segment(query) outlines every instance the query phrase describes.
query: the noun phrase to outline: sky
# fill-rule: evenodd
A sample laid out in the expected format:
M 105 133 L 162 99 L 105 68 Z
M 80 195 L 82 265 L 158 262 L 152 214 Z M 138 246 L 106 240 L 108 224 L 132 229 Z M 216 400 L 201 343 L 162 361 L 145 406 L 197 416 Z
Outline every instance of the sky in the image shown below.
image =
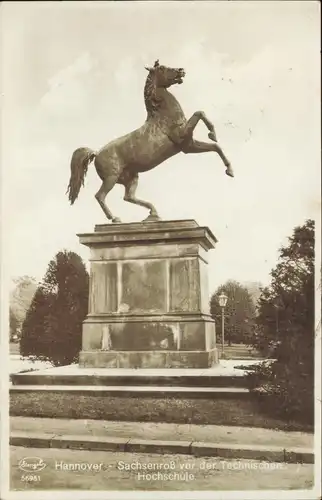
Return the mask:
M 317 218 L 320 211 L 320 74 L 319 2 L 201 2 L 195 2 L 36 2 L 30 3 L 6 2 L 2 4 L 2 170 L 1 174 L 3 247 L 6 273 L 11 278 L 25 274 L 41 280 L 50 261 L 60 249 L 73 250 L 88 261 L 90 251 L 81 245 L 76 234 L 93 231 L 95 224 L 105 223 L 106 219 L 94 196 L 101 183 L 92 164 L 89 169 L 85 184 L 75 204 L 71 207 L 65 194 L 70 174 L 70 158 L 76 148 L 84 146 L 97 150 L 112 140 L 142 125 L 146 117 L 143 98 L 143 88 L 147 74 L 144 67 L 159 59 L 163 65 L 186 68 L 184 83 L 171 89 L 189 118 L 196 110 L 203 110 L 215 125 L 218 139 L 235 172 L 235 179 L 228 177 L 219 156 L 214 153 L 195 155 L 177 155 L 151 171 L 141 175 L 137 195 L 154 203 L 163 220 L 194 219 L 202 226 L 208 226 L 218 239 L 216 249 L 209 252 L 210 292 L 227 280 L 269 282 L 271 269 L 276 265 L 279 249 L 295 226 L 303 224 L 307 218 Z M 123 202 L 123 186 L 116 186 L 106 200 L 112 211 L 125 222 L 140 221 L 148 215 L 146 209 Z M 201 122 L 194 133 L 196 138 L 207 141 L 207 130 Z

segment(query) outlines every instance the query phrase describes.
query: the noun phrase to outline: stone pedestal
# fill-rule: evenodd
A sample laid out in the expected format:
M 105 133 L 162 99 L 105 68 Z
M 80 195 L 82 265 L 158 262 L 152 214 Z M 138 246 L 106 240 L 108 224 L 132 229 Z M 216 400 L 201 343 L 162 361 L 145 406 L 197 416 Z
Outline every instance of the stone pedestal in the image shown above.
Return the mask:
M 80 356 L 80 367 L 113 368 L 208 368 L 218 362 L 216 346 L 215 325 L 210 315 L 209 304 L 207 265 L 206 254 L 216 244 L 216 239 L 208 228 L 200 227 L 192 220 L 96 225 L 94 233 L 78 235 L 81 243 L 89 247 L 91 252 L 89 311 L 83 325 L 82 349 Z

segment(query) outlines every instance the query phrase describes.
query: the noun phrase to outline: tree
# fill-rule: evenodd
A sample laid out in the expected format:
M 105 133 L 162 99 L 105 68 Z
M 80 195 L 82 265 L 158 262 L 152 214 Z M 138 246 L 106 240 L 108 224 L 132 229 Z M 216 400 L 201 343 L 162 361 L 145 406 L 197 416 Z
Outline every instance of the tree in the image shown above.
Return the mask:
M 10 342 L 16 342 L 16 341 L 18 337 L 18 321 L 15 313 L 12 307 L 10 307 L 9 312 L 9 320 L 10 338 Z
M 261 295 L 261 292 L 263 288 L 263 285 L 259 282 L 247 282 L 249 281 L 245 282 L 242 284 L 246 287 L 254 303 L 256 309 L 257 309 L 258 301 Z
M 221 308 L 219 304 L 218 298 L 221 293 L 225 293 L 228 298 L 224 313 L 225 313 L 225 336 L 229 345 L 233 342 L 238 343 L 249 343 L 253 337 L 253 331 L 255 327 L 255 306 L 251 297 L 246 287 L 235 281 L 230 280 L 218 288 L 211 298 L 210 304 L 211 314 L 216 322 L 217 333 L 220 339 L 222 334 L 221 325 Z
M 257 342 L 262 349 L 271 350 L 275 356 L 281 350 L 285 350 L 281 344 L 291 342 L 296 338 L 300 338 L 303 331 L 311 332 L 311 341 L 315 340 L 312 336 L 314 329 L 314 224 L 313 220 L 308 220 L 305 225 L 294 228 L 293 234 L 288 240 L 288 245 L 280 249 L 279 261 L 275 269 L 271 271 L 272 280 L 269 286 L 263 289 L 259 302 L 259 313 L 257 321 L 260 328 Z
M 48 334 L 46 327 L 47 316 L 53 305 L 55 298 L 54 294 L 51 293 L 44 284 L 40 284 L 34 296 L 31 304 L 26 316 L 22 329 L 20 343 L 20 352 L 22 356 L 26 356 L 37 359 L 48 360 L 48 355 L 50 347 L 46 341 Z
M 20 347 L 22 355 L 50 361 L 55 365 L 69 364 L 77 360 L 81 347 L 82 323 L 87 313 L 88 307 L 88 274 L 82 260 L 76 253 L 67 251 L 60 251 L 49 264 L 43 281 L 38 288 L 26 317 L 22 330 L 21 346 Z
M 37 285 L 36 281 L 33 277 L 27 276 L 22 276 L 14 279 L 15 287 L 10 296 L 10 308 L 12 313 L 15 317 L 16 324 L 15 335 L 19 339 L 23 322 L 24 322 L 26 315 L 32 301 L 34 295 L 37 289 Z
M 278 409 L 284 414 L 313 420 L 314 366 L 314 223 L 311 219 L 303 225 L 295 228 L 292 235 L 288 240 L 288 245 L 280 248 L 278 265 L 271 272 L 272 279 L 270 285 L 263 290 L 259 302 L 257 322 L 259 329 L 253 345 L 265 352 L 269 352 L 276 360 L 258 369 L 253 378 L 253 387 L 265 387 L 266 393 L 271 395 L 274 401 L 271 407 Z

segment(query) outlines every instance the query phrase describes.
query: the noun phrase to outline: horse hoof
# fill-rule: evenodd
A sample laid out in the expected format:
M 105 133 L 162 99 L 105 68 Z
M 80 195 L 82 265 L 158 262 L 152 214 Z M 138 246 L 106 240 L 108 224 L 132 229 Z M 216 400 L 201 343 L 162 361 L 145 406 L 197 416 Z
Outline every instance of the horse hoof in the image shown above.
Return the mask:
M 208 134 L 208 138 L 213 141 L 216 142 L 217 142 L 217 140 L 216 136 L 214 132 L 209 132 Z
M 161 220 L 158 214 L 150 214 L 147 218 L 142 221 L 145 222 L 159 221 Z
M 122 223 L 121 219 L 120 219 L 117 217 L 116 217 L 112 219 L 112 223 Z
M 233 170 L 230 165 L 228 167 L 227 165 L 226 173 L 227 175 L 233 178 L 234 177 L 234 173 Z

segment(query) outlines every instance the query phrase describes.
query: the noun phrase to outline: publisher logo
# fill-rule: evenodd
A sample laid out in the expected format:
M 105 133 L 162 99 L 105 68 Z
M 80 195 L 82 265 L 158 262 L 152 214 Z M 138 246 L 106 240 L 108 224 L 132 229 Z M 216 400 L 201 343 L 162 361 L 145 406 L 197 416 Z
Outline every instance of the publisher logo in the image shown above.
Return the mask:
M 38 472 L 42 470 L 46 467 L 46 464 L 41 458 L 37 457 L 24 457 L 19 461 L 18 466 L 19 469 L 26 472 Z

